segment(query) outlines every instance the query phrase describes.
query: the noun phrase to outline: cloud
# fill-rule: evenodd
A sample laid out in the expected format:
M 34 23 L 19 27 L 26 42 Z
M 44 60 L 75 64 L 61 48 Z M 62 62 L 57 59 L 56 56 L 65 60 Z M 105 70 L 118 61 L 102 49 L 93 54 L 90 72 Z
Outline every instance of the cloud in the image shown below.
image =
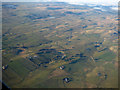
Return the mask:
M 77 4 L 81 3 L 85 3 L 96 4 L 107 4 L 111 5 L 118 4 L 119 0 L 57 0 L 59 1 L 63 1 L 71 3 L 79 3 Z

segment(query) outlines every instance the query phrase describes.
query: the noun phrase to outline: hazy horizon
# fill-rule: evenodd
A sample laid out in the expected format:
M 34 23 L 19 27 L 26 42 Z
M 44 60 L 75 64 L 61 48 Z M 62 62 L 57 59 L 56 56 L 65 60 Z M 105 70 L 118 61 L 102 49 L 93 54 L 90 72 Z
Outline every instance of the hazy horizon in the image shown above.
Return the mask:
M 106 5 L 118 5 L 119 0 L 88 0 L 90 1 L 86 0 L 82 1 L 83 0 L 2 0 L 2 2 L 66 2 L 72 4 L 87 4 L 85 3 L 89 4 L 93 4 Z

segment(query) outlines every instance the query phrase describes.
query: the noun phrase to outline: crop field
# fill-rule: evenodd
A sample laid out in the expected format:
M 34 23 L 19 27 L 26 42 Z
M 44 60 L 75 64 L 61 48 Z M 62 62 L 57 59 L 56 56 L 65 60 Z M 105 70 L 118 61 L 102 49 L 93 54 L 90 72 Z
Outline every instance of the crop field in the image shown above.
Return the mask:
M 52 2 L 30 3 L 11 3 L 4 2 L 2 5 L 2 28 L 3 26 L 2 34 L 2 45 L 3 43 L 2 52 L 2 66 L 3 70 L 2 73 L 3 77 L 3 81 L 8 87 L 13 88 L 117 88 L 118 86 L 118 26 L 117 28 L 118 22 L 117 11 L 111 10 L 109 6 L 104 7 L 107 11 L 102 11 L 94 8 L 94 6 L 82 5 L 74 5 L 66 3 L 60 2 Z

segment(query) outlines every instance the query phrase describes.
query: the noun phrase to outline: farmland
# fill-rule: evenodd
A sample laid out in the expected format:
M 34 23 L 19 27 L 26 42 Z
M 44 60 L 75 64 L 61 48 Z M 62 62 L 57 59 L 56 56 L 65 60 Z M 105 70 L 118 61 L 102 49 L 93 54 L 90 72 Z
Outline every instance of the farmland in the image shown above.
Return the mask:
M 66 3 L 60 2 L 46 2 L 42 3 L 2 3 L 2 28 L 3 26 L 2 35 L 2 40 L 3 44 L 2 51 L 2 59 L 3 71 L 2 73 L 3 77 L 3 81 L 8 87 L 13 88 L 117 88 L 118 86 L 118 49 L 117 45 L 118 45 L 117 11 L 112 10 L 108 7 L 106 7 L 106 11 L 102 11 L 97 9 L 95 9 L 91 6 L 83 5 L 74 5 Z M 65 68 L 60 69 L 61 66 Z M 64 81 L 67 79 L 68 77 L 68 81 Z

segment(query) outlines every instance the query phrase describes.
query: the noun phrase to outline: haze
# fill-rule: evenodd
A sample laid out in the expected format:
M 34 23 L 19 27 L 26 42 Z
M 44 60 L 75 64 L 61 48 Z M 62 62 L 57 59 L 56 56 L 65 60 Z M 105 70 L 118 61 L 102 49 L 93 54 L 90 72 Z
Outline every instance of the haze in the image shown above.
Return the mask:
M 83 4 L 87 3 L 92 4 L 96 4 L 109 5 L 117 5 L 119 1 L 120 0 L 83 0 L 85 1 L 81 0 L 2 0 L 2 2 L 67 2 L 73 4 Z

